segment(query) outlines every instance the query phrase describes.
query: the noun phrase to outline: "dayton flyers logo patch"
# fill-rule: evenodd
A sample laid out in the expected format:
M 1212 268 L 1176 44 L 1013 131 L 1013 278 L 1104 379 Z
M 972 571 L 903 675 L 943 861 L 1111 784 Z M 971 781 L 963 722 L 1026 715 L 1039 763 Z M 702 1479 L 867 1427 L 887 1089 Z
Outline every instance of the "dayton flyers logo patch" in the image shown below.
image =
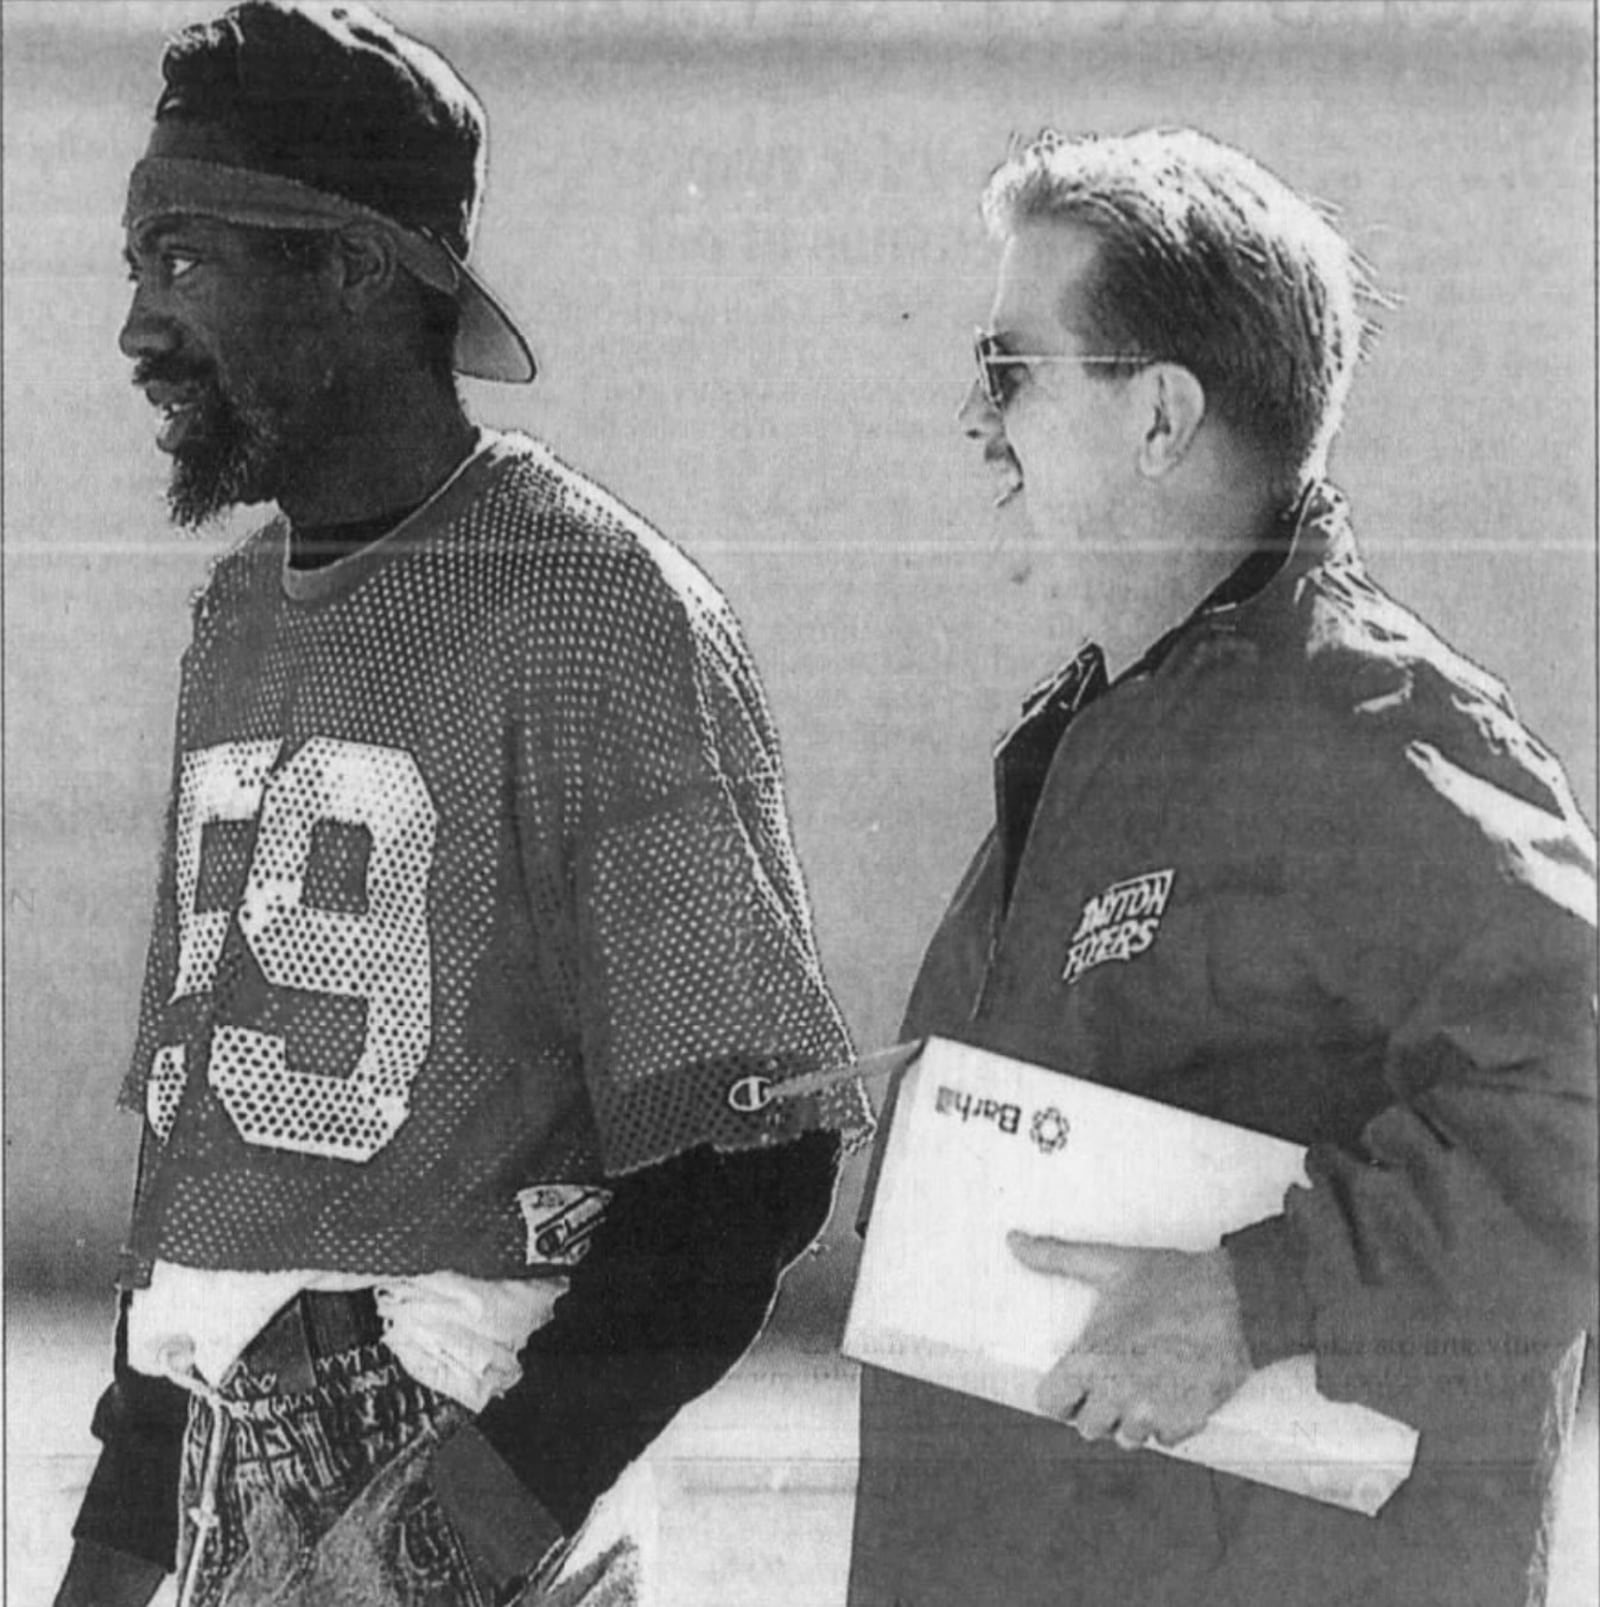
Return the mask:
M 1175 873 L 1170 867 L 1117 882 L 1086 902 L 1072 937 L 1062 975 L 1063 983 L 1072 984 L 1093 968 L 1110 961 L 1129 961 L 1153 945 L 1170 896 Z

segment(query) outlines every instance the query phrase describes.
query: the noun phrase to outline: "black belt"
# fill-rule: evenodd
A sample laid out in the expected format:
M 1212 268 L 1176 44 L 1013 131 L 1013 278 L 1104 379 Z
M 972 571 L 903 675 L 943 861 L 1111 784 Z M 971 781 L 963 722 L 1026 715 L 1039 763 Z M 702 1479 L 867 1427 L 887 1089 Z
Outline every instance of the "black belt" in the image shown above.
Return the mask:
M 241 1362 L 258 1381 L 271 1376 L 277 1393 L 298 1393 L 313 1388 L 316 1382 L 314 1362 L 382 1342 L 383 1327 L 371 1288 L 346 1292 L 304 1291 L 283 1307 L 247 1347 Z

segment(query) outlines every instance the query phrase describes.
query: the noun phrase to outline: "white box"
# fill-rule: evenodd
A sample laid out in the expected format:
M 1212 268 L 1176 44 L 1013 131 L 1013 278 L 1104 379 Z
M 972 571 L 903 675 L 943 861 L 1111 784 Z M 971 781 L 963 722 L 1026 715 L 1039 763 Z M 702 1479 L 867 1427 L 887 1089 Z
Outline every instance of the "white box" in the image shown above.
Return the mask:
M 1300 1146 L 947 1040 L 930 1038 L 904 1076 L 883 1150 L 872 1212 L 842 1347 L 854 1359 L 1035 1414 L 1038 1385 L 1081 1331 L 1096 1296 L 1086 1285 L 1033 1272 L 1017 1261 L 1005 1242 L 1010 1229 L 1130 1246 L 1204 1250 L 1216 1248 L 1223 1233 L 1281 1212 L 1286 1188 L 1306 1181 Z M 1307 1354 L 1258 1370 L 1201 1431 L 1176 1447 L 1150 1449 L 1372 1515 L 1410 1473 L 1418 1437 L 1412 1428 L 1361 1405 L 1331 1402 L 1316 1391 L 1313 1359 Z

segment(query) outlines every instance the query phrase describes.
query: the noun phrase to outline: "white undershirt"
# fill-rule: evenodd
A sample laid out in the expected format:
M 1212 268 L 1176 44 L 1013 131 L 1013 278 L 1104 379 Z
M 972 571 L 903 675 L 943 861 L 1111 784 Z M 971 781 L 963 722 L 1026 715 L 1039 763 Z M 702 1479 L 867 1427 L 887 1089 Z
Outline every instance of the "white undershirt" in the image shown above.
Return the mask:
M 517 1356 L 531 1333 L 548 1321 L 567 1285 L 565 1279 L 483 1280 L 448 1271 L 403 1278 L 320 1271 L 249 1272 L 195 1268 L 157 1260 L 148 1287 L 133 1291 L 128 1314 L 128 1361 L 135 1370 L 161 1377 L 193 1368 L 212 1387 L 220 1384 L 253 1340 L 283 1307 L 304 1291 L 344 1292 L 373 1287 L 388 1347 L 411 1376 L 477 1412 L 521 1377 Z

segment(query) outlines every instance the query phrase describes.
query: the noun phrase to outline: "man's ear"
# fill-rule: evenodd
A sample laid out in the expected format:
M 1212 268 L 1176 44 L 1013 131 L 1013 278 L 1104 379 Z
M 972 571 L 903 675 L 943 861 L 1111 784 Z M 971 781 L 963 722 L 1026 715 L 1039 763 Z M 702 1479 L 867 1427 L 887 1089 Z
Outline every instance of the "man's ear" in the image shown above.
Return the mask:
M 401 268 L 393 236 L 380 226 L 354 222 L 340 229 L 337 237 L 334 264 L 338 274 L 339 292 L 347 311 L 358 316 L 367 311 L 388 292 Z
M 1178 466 L 1187 457 L 1206 414 L 1206 397 L 1202 385 L 1190 370 L 1174 363 L 1158 363 L 1145 368 L 1134 377 L 1135 397 L 1143 428 L 1138 461 L 1140 472 L 1149 478 L 1159 478 Z

